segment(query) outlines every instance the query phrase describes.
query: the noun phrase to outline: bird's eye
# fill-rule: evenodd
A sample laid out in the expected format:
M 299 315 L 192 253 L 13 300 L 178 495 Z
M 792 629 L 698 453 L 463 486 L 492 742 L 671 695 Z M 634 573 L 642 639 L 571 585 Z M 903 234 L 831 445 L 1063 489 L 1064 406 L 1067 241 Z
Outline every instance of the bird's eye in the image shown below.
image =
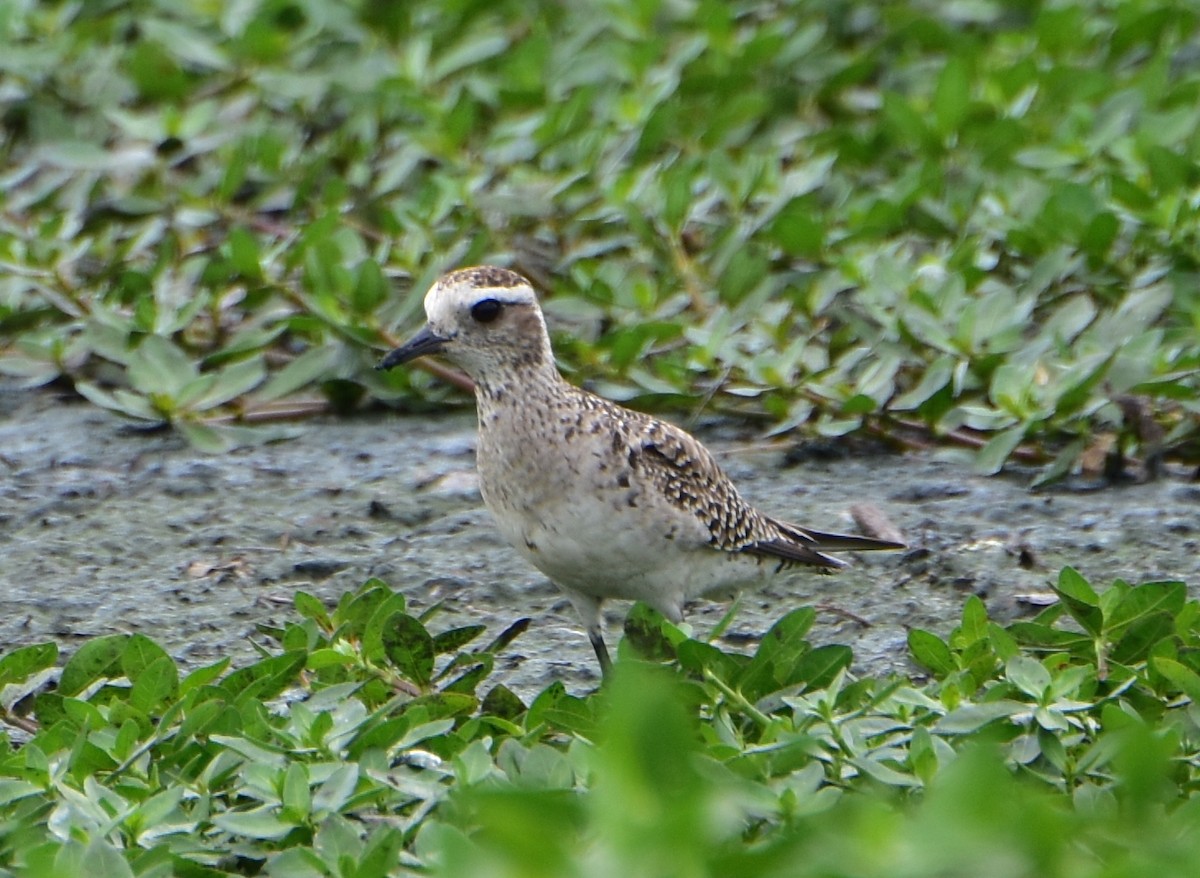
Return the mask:
M 502 303 L 495 299 L 488 299 L 480 300 L 471 307 L 471 315 L 474 320 L 481 323 L 489 323 L 494 321 L 500 314 L 502 310 Z

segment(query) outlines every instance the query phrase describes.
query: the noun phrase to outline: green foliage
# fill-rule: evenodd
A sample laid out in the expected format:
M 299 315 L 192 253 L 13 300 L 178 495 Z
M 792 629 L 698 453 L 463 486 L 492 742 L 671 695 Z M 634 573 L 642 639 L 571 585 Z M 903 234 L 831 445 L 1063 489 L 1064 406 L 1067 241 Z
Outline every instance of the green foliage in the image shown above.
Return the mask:
M 846 648 L 807 643 L 813 610 L 800 608 L 779 620 L 752 655 L 730 654 L 688 636 L 645 607 L 636 607 L 611 680 L 582 698 L 554 683 L 528 704 L 490 678 L 495 655 L 520 627 L 473 651 L 478 625 L 434 633 L 404 610 L 404 597 L 373 579 L 329 609 L 302 592 L 296 596 L 297 621 L 264 632 L 275 644 L 258 662 L 230 671 L 227 660 L 183 674 L 156 644 L 139 634 L 86 641 L 65 663 L 55 689 L 48 686 L 56 649 L 30 646 L 0 657 L 2 719 L 14 730 L 0 747 L 0 875 L 104 874 L 338 876 L 437 875 L 1045 875 L 1182 874 L 1200 853 L 1196 826 L 1200 774 L 1200 608 L 1179 583 L 1115 584 L 1100 593 L 1069 568 L 1059 577 L 1059 602 L 1031 621 L 1000 627 L 972 597 L 948 640 L 914 630 L 911 655 L 933 675 L 928 681 L 854 676 Z
M 7 171 L 0 180 L 0 372 L 27 386 L 62 379 L 94 402 L 147 423 L 172 423 L 208 451 L 288 434 L 246 425 L 374 399 L 443 397 L 448 391 L 419 372 L 373 373 L 375 354 L 416 321 L 420 294 L 442 269 L 486 259 L 507 259 L 552 294 L 547 307 L 576 331 L 558 347 L 576 377 L 599 379 L 609 395 L 667 402 L 715 388 L 714 406 L 833 436 L 864 427 L 902 441 L 914 431 L 981 446 L 979 469 L 995 472 L 1020 445 L 1051 479 L 1075 468 L 1086 447 L 1195 456 L 1200 395 L 1200 298 L 1195 294 L 1199 77 L 1190 59 L 1198 12 L 1189 2 L 987 4 L 825 2 L 719 3 L 407 3 L 251 0 L 231 8 L 161 1 L 63 5 L 17 0 L 0 13 L 0 149 Z

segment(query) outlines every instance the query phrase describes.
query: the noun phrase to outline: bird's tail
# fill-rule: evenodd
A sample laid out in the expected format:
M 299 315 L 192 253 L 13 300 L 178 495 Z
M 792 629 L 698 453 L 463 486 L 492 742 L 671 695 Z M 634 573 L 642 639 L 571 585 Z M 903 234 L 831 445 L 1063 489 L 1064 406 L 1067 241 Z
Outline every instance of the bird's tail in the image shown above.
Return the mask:
M 777 521 L 774 523 L 784 532 L 798 537 L 802 537 L 804 541 L 811 542 L 813 548 L 826 551 L 862 551 L 895 550 L 907 548 L 906 544 L 889 540 L 884 540 L 870 537 L 822 532 Z
M 848 563 L 825 552 L 877 550 L 890 550 L 907 548 L 901 543 L 867 537 L 820 532 L 772 519 L 771 522 L 780 534 L 778 538 L 760 541 L 745 547 L 741 550 L 756 555 L 778 558 L 786 562 L 803 564 L 830 569 L 846 567 Z

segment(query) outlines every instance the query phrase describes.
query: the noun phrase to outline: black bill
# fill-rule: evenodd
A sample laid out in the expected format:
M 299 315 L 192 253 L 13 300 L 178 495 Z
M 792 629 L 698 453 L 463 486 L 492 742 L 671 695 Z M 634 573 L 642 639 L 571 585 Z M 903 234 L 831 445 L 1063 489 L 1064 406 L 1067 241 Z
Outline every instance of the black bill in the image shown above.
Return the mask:
M 422 356 L 439 353 L 443 350 L 447 340 L 435 334 L 426 325 L 417 334 L 404 344 L 388 353 L 376 366 L 376 370 L 386 370 L 402 364 Z

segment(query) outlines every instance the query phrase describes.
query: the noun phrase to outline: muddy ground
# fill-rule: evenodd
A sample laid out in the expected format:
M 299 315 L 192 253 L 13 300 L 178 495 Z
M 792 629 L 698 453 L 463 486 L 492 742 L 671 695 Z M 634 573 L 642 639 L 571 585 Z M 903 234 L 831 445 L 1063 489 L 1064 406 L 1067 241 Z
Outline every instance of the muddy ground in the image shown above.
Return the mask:
M 397 414 L 306 422 L 298 439 L 215 457 L 197 453 L 172 432 L 139 432 L 106 411 L 47 392 L 0 391 L 0 642 L 4 649 L 54 638 L 69 652 L 86 637 L 115 632 L 145 632 L 190 667 L 231 654 L 236 661 L 251 658 L 255 623 L 292 620 L 291 593 L 303 588 L 333 605 L 342 593 L 377 575 L 405 593 L 415 608 L 445 602 L 431 629 L 482 621 L 495 633 L 520 616 L 532 617 L 533 626 L 509 648 L 496 676 L 526 696 L 558 678 L 574 690 L 588 689 L 596 679 L 595 659 L 571 609 L 552 586 L 503 543 L 482 507 L 473 471 L 474 415 L 464 412 L 433 418 Z M 915 625 L 945 634 L 955 625 L 967 594 L 979 594 L 999 620 L 1033 612 L 1020 596 L 1044 592 L 1063 564 L 1075 566 L 1095 583 L 1172 578 L 1200 590 L 1200 486 L 1177 478 L 1101 490 L 1069 489 L 1033 494 L 1025 489 L 1028 473 L 988 479 L 972 476 L 966 458 L 950 453 L 926 456 L 797 454 L 793 446 L 763 443 L 729 426 L 700 431 L 749 499 L 776 515 L 824 529 L 853 529 L 846 511 L 852 503 L 873 502 L 901 529 L 914 548 L 907 553 L 860 555 L 851 569 L 830 577 L 799 573 L 746 600 L 726 637 L 728 647 L 749 650 L 774 619 L 796 605 L 828 603 L 870 622 L 867 627 L 842 614 L 821 613 L 812 639 L 851 644 L 861 671 L 906 670 L 905 631 Z M 722 605 L 699 603 L 688 619 L 703 634 L 723 615 Z M 627 604 L 609 608 L 609 642 L 614 645 Z

